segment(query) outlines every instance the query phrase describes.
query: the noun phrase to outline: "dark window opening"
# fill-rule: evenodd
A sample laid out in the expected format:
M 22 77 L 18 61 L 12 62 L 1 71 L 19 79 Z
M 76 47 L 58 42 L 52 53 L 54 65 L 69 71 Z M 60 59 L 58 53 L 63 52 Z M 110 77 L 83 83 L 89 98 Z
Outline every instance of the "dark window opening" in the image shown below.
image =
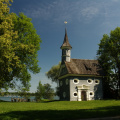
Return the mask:
M 77 93 L 74 93 L 74 96 L 77 96 Z

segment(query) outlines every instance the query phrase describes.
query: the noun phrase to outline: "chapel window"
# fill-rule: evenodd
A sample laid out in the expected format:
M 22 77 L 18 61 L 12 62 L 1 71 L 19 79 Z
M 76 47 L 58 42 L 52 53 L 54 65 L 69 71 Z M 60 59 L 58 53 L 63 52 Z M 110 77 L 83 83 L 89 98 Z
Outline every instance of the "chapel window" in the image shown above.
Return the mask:
M 90 93 L 90 96 L 94 96 L 94 92 L 92 90 Z
M 75 79 L 73 80 L 74 84 L 78 84 L 79 82 L 79 80 L 77 79 Z
M 90 85 L 91 83 L 92 85 L 93 81 L 92 79 L 88 79 L 87 81 Z
M 73 95 L 75 96 L 73 97 L 77 97 L 77 93 L 75 91 Z
M 101 82 L 99 80 L 95 80 L 95 84 L 99 84 Z

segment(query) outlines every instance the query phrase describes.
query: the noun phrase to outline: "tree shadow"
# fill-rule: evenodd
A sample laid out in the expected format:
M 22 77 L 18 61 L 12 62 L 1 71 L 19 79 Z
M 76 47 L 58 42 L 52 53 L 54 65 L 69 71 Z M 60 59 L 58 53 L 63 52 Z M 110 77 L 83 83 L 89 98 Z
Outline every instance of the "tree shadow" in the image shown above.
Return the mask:
M 120 115 L 120 106 L 112 106 L 110 107 L 104 107 L 92 109 L 88 109 L 72 110 L 38 110 L 22 111 L 14 111 L 8 112 L 1 114 L 0 115 L 0 120 L 73 120 L 83 118 L 81 119 L 88 118 L 105 117 L 111 116 L 115 116 Z

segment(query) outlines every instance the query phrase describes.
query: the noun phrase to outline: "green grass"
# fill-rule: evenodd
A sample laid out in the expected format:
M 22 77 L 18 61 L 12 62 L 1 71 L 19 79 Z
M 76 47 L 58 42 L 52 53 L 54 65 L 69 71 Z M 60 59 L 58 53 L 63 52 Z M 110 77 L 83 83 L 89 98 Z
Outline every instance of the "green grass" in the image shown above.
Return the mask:
M 73 120 L 83 118 L 89 118 L 100 117 L 104 117 L 115 116 L 120 115 L 120 100 L 99 100 L 95 101 L 84 101 L 80 102 L 60 101 L 47 101 L 39 103 L 31 102 L 21 102 L 17 103 L 7 102 L 0 102 L 0 120 Z

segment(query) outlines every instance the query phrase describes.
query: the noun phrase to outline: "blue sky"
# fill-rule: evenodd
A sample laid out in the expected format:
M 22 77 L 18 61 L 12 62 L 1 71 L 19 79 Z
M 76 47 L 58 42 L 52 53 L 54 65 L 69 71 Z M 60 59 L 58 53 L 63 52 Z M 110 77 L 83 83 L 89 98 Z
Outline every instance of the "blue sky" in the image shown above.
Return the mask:
M 38 51 L 39 66 L 41 67 L 41 72 L 38 74 L 34 75 L 31 73 L 32 77 L 31 81 L 31 85 L 32 85 L 30 89 L 31 92 L 35 92 L 37 88 L 39 81 L 43 82 L 42 83 L 42 84 L 49 83 L 51 84 L 53 88 L 57 85 L 56 84 L 51 82 L 51 80 L 48 80 L 45 74 L 53 65 L 57 65 L 61 59 L 61 53 L 60 46 L 62 45 L 64 38 L 65 30 L 65 26 L 64 21 L 68 22 L 67 26 L 67 30 L 68 38 L 70 43 L 73 48 L 71 52 L 71 57 L 73 58 L 84 59 L 93 59 L 96 57 L 96 53 L 98 49 L 98 45 L 100 41 L 102 38 L 103 34 L 109 34 L 112 29 L 113 31 L 116 27 L 120 27 L 120 0 L 14 0 L 11 7 L 10 8 L 10 12 L 13 12 L 17 14 L 22 11 L 27 17 L 32 18 L 32 22 L 34 26 L 37 31 L 37 34 L 39 34 L 42 41 L 41 45 L 39 46 L 41 47 L 40 51 Z

